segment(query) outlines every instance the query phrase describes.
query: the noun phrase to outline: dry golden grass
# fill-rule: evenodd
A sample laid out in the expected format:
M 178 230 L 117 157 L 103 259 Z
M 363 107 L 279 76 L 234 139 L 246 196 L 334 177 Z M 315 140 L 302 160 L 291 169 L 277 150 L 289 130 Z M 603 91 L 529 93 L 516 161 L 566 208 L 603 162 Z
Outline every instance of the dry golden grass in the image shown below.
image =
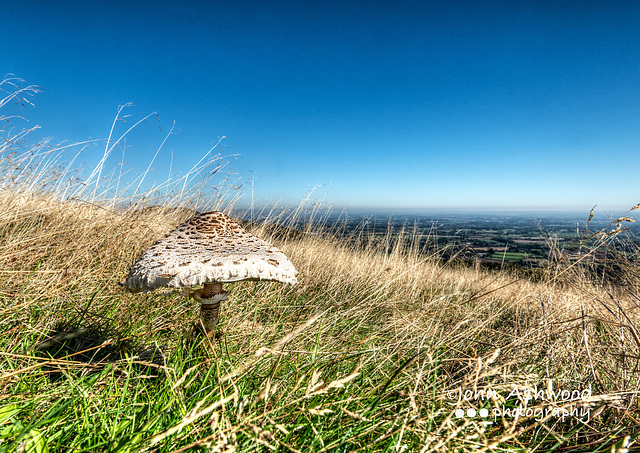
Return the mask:
M 634 432 L 638 378 L 638 310 L 635 288 L 596 285 L 579 264 L 571 263 L 549 267 L 537 281 L 511 274 L 440 262 L 438 256 L 420 254 L 409 238 L 389 235 L 386 241 L 377 244 L 365 236 L 349 241 L 310 226 L 303 234 L 264 224 L 251 226 L 254 233 L 276 244 L 291 258 L 301 275 L 295 288 L 273 283 L 233 284 L 231 299 L 223 308 L 224 347 L 233 350 L 224 369 L 232 376 L 248 359 L 253 372 L 269 377 L 244 398 L 252 401 L 251 426 L 261 426 L 280 403 L 294 413 L 301 410 L 295 395 L 306 384 L 306 398 L 319 397 L 314 382 L 322 380 L 310 364 L 321 356 L 325 366 L 350 363 L 331 373 L 337 389 L 344 378 L 355 388 L 345 398 L 310 409 L 313 416 L 326 419 L 338 409 L 345 418 L 366 424 L 373 419 L 365 409 L 380 397 L 388 407 L 377 416 L 388 417 L 397 410 L 403 415 L 387 439 L 378 432 L 378 443 L 405 432 L 405 445 L 430 451 L 466 450 L 489 445 L 499 449 L 511 446 L 529 450 L 549 448 L 554 439 L 567 447 L 586 441 L 613 444 L 602 428 Z M 177 337 L 197 315 L 197 306 L 182 295 L 130 295 L 118 285 L 140 252 L 188 217 L 192 211 L 171 209 L 113 209 L 99 204 L 60 202 L 53 196 L 4 193 L 0 194 L 0 268 L 3 272 L 0 293 L 4 355 L 11 357 L 12 368 L 3 367 L 4 401 L 14 401 L 17 394 L 6 389 L 20 380 L 36 380 L 43 369 L 27 358 L 58 334 L 81 328 L 101 331 L 111 338 L 133 337 L 147 345 L 156 338 L 167 357 L 181 347 Z M 495 410 L 503 405 L 518 406 L 510 394 L 514 388 L 542 389 L 550 383 L 555 389 L 591 390 L 592 400 L 579 402 L 589 405 L 589 423 L 555 417 L 471 417 L 455 418 L 456 407 Z M 278 445 L 277 434 L 250 434 L 229 417 L 225 433 L 245 434 L 260 443 Z M 456 404 L 450 392 L 495 390 L 503 401 L 481 397 Z M 316 320 L 284 344 L 277 341 L 320 313 Z M 65 366 L 104 365 L 115 357 L 93 360 L 85 358 Z M 56 383 L 24 393 L 26 398 L 55 391 Z M 562 404 L 540 399 L 536 407 L 557 407 Z M 543 426 L 547 434 L 534 436 Z M 88 340 L 83 346 L 100 347 Z M 157 332 L 174 332 L 160 337 Z

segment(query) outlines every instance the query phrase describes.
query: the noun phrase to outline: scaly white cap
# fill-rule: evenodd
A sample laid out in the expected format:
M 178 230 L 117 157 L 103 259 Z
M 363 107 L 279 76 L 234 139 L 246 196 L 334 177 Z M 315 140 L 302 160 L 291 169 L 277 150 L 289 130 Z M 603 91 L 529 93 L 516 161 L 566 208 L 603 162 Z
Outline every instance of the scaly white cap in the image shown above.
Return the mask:
M 297 283 L 297 273 L 292 263 L 281 251 L 246 231 L 228 216 L 221 212 L 214 211 L 202 214 L 192 218 L 147 249 L 131 268 L 125 284 L 132 292 L 151 290 L 161 287 L 184 287 L 213 282 L 221 283 L 254 280 L 277 281 L 292 284 Z

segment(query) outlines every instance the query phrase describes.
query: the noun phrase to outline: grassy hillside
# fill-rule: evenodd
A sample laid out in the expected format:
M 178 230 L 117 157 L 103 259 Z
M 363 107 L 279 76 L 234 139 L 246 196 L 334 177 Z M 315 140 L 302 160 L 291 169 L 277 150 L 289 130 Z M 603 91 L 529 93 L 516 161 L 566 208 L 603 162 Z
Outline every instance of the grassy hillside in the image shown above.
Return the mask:
M 231 297 L 222 307 L 219 340 L 192 335 L 191 323 L 198 317 L 198 305 L 181 291 L 131 294 L 119 287 L 139 253 L 190 215 L 194 202 L 198 195 L 155 197 L 152 204 L 168 208 L 150 208 L 149 197 L 125 198 L 115 190 L 117 198 L 97 197 L 94 190 L 63 199 L 65 186 L 47 183 L 59 180 L 54 166 L 34 163 L 7 141 L 0 153 L 0 447 L 7 451 L 185 451 L 196 448 L 214 451 L 408 451 L 613 451 L 638 441 L 638 284 L 640 277 L 637 256 L 616 254 L 617 222 L 597 236 L 599 247 L 610 247 L 616 263 L 595 270 L 580 262 L 559 259 L 530 278 L 443 263 L 439 256 L 425 255 L 409 237 L 390 233 L 385 241 L 374 241 L 361 231 L 349 237 L 312 222 L 299 235 L 270 225 L 293 224 L 298 213 L 275 216 L 264 224 L 250 226 L 253 233 L 273 243 L 289 256 L 299 272 L 298 286 L 259 282 L 226 285 Z

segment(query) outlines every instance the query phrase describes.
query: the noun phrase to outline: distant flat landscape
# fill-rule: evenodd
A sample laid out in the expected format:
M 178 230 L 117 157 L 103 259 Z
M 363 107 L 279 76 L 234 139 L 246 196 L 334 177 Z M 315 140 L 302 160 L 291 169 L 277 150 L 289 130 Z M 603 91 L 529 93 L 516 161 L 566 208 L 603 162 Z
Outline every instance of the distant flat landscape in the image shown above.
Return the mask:
M 343 213 L 331 215 L 329 223 L 342 225 L 346 235 L 359 231 L 375 236 L 397 235 L 402 234 L 409 240 L 418 241 L 425 251 L 440 251 L 445 258 L 456 255 L 459 259 L 491 263 L 504 263 L 526 267 L 533 267 L 543 264 L 549 257 L 551 241 L 568 256 L 576 256 L 580 236 L 587 233 L 586 226 L 592 234 L 604 229 L 611 232 L 616 226 L 611 224 L 625 213 L 612 217 L 601 214 L 597 215 L 587 224 L 589 213 L 564 212 L 431 213 L 396 214 L 380 212 L 369 214 L 365 212 Z M 624 240 L 640 245 L 640 223 L 622 222 L 621 227 L 628 229 L 616 239 L 623 247 Z

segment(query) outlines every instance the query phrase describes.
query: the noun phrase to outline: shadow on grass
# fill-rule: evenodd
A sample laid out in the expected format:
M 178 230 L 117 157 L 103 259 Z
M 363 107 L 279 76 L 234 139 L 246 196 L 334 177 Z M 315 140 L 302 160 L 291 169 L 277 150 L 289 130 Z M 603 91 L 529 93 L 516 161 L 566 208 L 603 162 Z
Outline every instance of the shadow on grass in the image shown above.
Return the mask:
M 64 377 L 64 370 L 73 369 L 80 370 L 82 374 L 93 373 L 103 370 L 107 365 L 127 361 L 133 361 L 133 365 L 142 373 L 150 377 L 157 377 L 159 368 L 163 363 L 164 353 L 156 343 L 148 344 L 138 341 L 137 337 L 124 334 L 107 321 L 95 323 L 86 326 L 75 322 L 59 322 L 47 335 L 47 339 L 36 345 L 34 349 L 37 355 L 51 359 L 52 363 L 43 367 L 52 383 Z

